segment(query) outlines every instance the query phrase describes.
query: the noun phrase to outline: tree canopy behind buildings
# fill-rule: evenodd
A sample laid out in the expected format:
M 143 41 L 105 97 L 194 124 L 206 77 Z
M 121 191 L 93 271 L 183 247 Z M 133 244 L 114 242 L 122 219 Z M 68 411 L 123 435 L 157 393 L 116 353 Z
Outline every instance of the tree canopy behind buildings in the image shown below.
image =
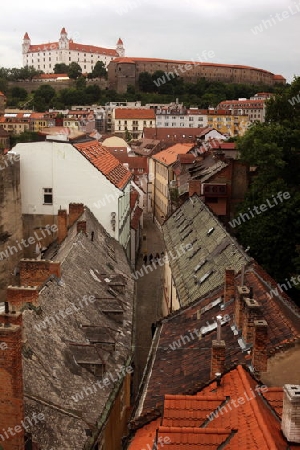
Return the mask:
M 249 163 L 251 167 L 256 168 L 256 174 L 244 201 L 236 213 L 245 215 L 240 225 L 235 230 L 241 243 L 246 247 L 250 246 L 250 253 L 278 282 L 287 282 L 291 276 L 300 273 L 300 193 L 299 189 L 300 181 L 300 78 L 295 78 L 291 85 L 268 101 L 266 119 L 266 123 L 253 125 L 244 136 L 238 139 L 238 149 L 243 160 Z M 290 197 L 274 206 L 274 201 L 278 196 L 279 192 L 288 192 Z M 259 208 L 263 204 L 267 204 L 267 210 L 262 212 Z M 254 207 L 256 207 L 259 213 L 254 213 Z M 252 217 L 247 220 L 247 214 Z

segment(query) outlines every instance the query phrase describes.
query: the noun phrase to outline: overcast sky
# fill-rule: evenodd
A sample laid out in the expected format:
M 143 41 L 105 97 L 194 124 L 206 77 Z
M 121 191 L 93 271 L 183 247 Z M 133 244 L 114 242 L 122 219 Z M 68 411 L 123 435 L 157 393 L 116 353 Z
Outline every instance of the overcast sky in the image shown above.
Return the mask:
M 57 41 L 62 27 L 66 28 L 68 34 L 75 42 L 113 48 L 119 36 L 123 39 L 127 56 L 159 57 L 173 59 L 210 61 L 216 63 L 224 63 L 248 65 L 265 69 L 274 73 L 284 75 L 289 83 L 295 75 L 300 75 L 300 0 L 132 0 L 53 0 L 49 1 L 25 0 L 12 0 L 1 3 L 0 66 L 9 67 L 22 67 L 21 45 L 24 34 L 27 30 L 33 45 Z

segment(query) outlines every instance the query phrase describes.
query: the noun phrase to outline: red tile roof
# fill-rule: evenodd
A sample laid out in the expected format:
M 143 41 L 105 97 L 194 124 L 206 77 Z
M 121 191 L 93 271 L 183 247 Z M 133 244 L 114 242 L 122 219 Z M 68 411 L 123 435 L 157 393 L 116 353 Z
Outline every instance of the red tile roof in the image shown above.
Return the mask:
M 116 108 L 115 111 L 115 119 L 154 119 L 155 121 L 155 113 L 153 109 L 130 108 Z
M 184 144 L 176 144 L 169 148 L 158 153 L 151 157 L 155 160 L 167 166 L 168 166 L 176 162 L 177 158 L 179 154 L 186 154 L 191 151 L 191 149 L 196 145 L 192 144 L 182 143 Z
M 49 74 L 42 73 L 44 74 L 40 74 L 33 77 L 35 79 L 56 79 L 60 77 L 67 77 L 68 79 L 68 74 L 62 73 L 64 74 L 60 74 L 48 73 Z
M 118 54 L 116 50 L 90 45 L 86 45 L 75 43 L 71 40 L 69 42 L 69 49 L 72 50 L 76 50 L 76 51 L 89 53 L 102 54 L 114 57 L 118 56 Z
M 144 127 L 143 133 L 143 137 L 149 139 L 156 139 L 168 143 L 175 142 L 179 143 L 190 142 L 194 142 L 196 138 L 204 136 L 214 129 L 210 127 L 200 128 L 173 128 L 158 127 L 154 128 Z
M 181 341 L 181 336 L 188 335 L 189 330 L 198 330 L 215 322 L 216 315 L 220 314 L 220 305 L 212 306 L 214 301 L 221 298 L 224 293 L 224 284 L 211 295 L 201 298 L 190 306 L 177 311 L 157 324 L 159 330 L 157 340 L 153 345 L 148 379 L 142 394 L 141 414 L 143 417 L 162 405 L 164 394 L 189 394 L 194 392 L 210 380 L 210 364 L 212 340 L 216 338 L 216 331 L 210 331 L 203 335 L 201 339 L 191 339 L 183 345 Z M 266 352 L 268 359 L 279 351 L 280 347 L 287 348 L 300 338 L 299 308 L 282 292 L 283 301 L 278 298 L 271 298 L 267 295 L 276 284 L 272 277 L 264 276 L 264 272 L 254 261 L 245 272 L 245 278 L 244 285 L 253 287 L 253 297 L 262 307 L 262 318 L 268 322 L 268 339 L 266 343 Z M 235 311 L 235 306 L 232 302 L 227 304 L 226 308 L 222 311 L 222 315 L 226 314 L 232 319 L 222 326 L 222 338 L 226 343 L 226 354 L 225 367 L 229 369 L 233 364 L 245 362 L 245 354 L 238 343 L 238 336 L 234 335 L 231 328 Z M 204 310 L 207 305 L 211 306 L 201 313 L 201 318 L 197 316 L 199 309 Z M 236 276 L 236 283 L 240 285 L 240 276 Z M 184 265 L 180 268 L 184 273 Z M 174 344 L 179 342 L 179 348 Z
M 98 141 L 93 140 L 86 142 L 73 144 L 74 147 L 92 164 L 113 184 L 119 189 L 123 189 L 127 185 L 131 178 L 131 174 L 109 151 L 102 147 Z
M 295 450 L 300 446 L 288 443 L 281 431 L 281 411 L 283 399 L 283 390 L 279 388 L 268 388 L 264 386 L 249 373 L 248 369 L 240 365 L 221 376 L 220 385 L 213 381 L 195 395 L 165 395 L 162 418 L 151 422 L 137 431 L 130 444 L 129 450 L 139 450 L 143 447 L 152 449 L 153 441 L 157 444 L 166 443 L 169 450 L 191 450 L 195 448 L 201 448 L 209 450 L 217 450 L 221 448 L 232 450 L 287 450 L 285 449 Z M 155 440 L 155 427 L 157 431 Z
M 26 40 L 30 40 L 28 33 L 27 32 L 24 34 L 24 38 L 22 39 Z
M 73 42 L 71 38 L 69 41 L 69 50 L 81 52 L 91 53 L 112 56 L 110 57 L 114 57 L 118 56 L 117 50 L 90 45 L 86 45 Z M 52 50 L 56 50 L 60 47 L 58 42 L 52 42 L 50 43 L 41 44 L 35 45 L 30 45 L 28 52 L 38 52 Z

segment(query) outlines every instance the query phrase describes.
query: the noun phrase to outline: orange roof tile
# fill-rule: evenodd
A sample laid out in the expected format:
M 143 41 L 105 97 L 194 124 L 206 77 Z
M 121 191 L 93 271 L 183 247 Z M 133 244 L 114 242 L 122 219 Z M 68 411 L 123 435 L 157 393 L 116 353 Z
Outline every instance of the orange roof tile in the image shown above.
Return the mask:
M 203 448 L 209 450 L 223 448 L 229 450 L 284 450 L 288 448 L 294 450 L 300 447 L 287 442 L 281 431 L 281 422 L 280 417 L 276 416 L 272 408 L 282 405 L 283 392 L 281 388 L 268 388 L 257 381 L 246 368 L 240 365 L 221 376 L 220 385 L 213 381 L 195 395 L 166 395 L 161 422 L 157 419 L 137 431 L 129 446 L 129 450 L 137 450 L 143 448 L 152 448 L 156 426 L 157 430 L 155 444 L 167 445 L 168 450 Z
M 61 74 L 47 73 L 43 73 L 45 74 L 40 74 L 33 77 L 35 79 L 56 79 L 60 77 L 68 77 L 68 75 L 66 74 Z
M 178 154 L 186 154 L 196 145 L 194 144 L 184 143 L 182 144 L 176 144 L 171 147 L 156 154 L 152 157 L 154 159 L 159 162 L 160 162 L 165 165 L 168 166 L 176 162 Z
M 81 52 L 93 53 L 98 54 L 102 54 L 115 57 L 119 55 L 118 54 L 115 49 L 111 49 L 89 45 L 79 44 L 74 42 L 70 40 L 69 43 L 69 49 L 71 50 L 75 50 Z
M 156 435 L 156 431 L 160 424 L 161 419 L 158 419 L 151 422 L 144 426 L 136 432 L 134 439 L 130 444 L 128 448 L 128 450 L 141 450 L 147 446 L 149 444 L 151 449 L 154 442 Z
M 92 164 L 113 184 L 118 188 L 122 190 L 128 183 L 131 178 L 131 174 L 109 151 L 102 147 L 98 141 L 92 140 L 91 141 L 73 144 L 74 147 Z
M 87 45 L 76 43 L 69 39 L 69 49 L 74 51 L 98 54 L 111 56 L 114 57 L 119 56 L 115 49 L 110 49 L 91 45 Z M 29 52 L 35 53 L 36 52 L 52 50 L 56 50 L 60 47 L 58 42 L 49 42 L 49 43 L 34 45 L 30 45 Z
M 155 113 L 153 109 L 130 108 L 116 108 L 115 111 L 115 119 L 154 119 L 155 121 Z

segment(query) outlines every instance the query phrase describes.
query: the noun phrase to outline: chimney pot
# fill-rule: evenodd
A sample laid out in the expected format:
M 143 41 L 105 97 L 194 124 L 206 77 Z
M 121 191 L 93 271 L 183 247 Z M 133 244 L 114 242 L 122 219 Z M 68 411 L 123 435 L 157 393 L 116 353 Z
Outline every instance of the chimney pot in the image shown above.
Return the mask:
M 211 367 L 210 376 L 212 380 L 214 378 L 216 373 L 221 373 L 221 375 L 224 371 L 225 365 L 225 354 L 226 348 L 225 341 L 223 340 L 218 341 L 213 339 L 212 343 L 211 360 Z
M 268 336 L 268 325 L 266 321 L 262 319 L 254 321 L 254 335 L 253 342 L 252 361 L 252 365 L 255 373 L 267 372 L 267 362 L 268 360 L 266 350 L 266 344 Z
M 283 388 L 284 395 L 283 398 L 282 424 L 281 425 L 282 431 L 284 435 L 289 442 L 296 443 L 300 443 L 300 385 L 294 385 L 286 384 Z
M 255 300 L 251 298 L 244 298 L 244 309 L 242 329 L 242 336 L 244 341 L 248 344 L 252 344 L 254 339 L 254 333 L 255 329 L 254 324 L 255 321 L 260 318 L 262 309 L 260 304 Z
M 240 330 L 242 327 L 244 319 L 244 298 L 248 296 L 249 296 L 250 292 L 247 286 L 238 286 L 237 289 L 237 293 L 235 299 L 235 323 L 236 327 Z

